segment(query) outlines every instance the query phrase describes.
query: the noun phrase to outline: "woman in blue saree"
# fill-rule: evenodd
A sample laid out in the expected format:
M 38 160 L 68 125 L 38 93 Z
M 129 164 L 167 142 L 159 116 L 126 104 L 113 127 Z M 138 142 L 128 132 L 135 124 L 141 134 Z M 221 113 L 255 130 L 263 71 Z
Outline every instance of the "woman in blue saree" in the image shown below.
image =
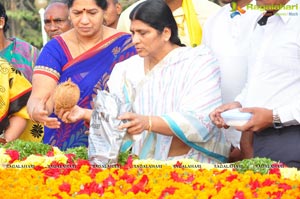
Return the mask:
M 60 83 L 70 79 L 80 87 L 80 98 L 78 103 L 81 107 L 92 108 L 92 98 L 97 94 L 97 90 L 108 89 L 106 83 L 115 64 L 137 53 L 131 43 L 131 35 L 119 32 L 115 30 L 102 25 L 103 13 L 108 3 L 104 0 L 88 0 L 84 2 L 79 0 L 69 1 L 70 17 L 74 28 L 58 37 L 49 41 L 44 47 L 37 61 L 33 77 L 33 86 L 32 93 L 29 100 L 27 109 L 32 120 L 44 123 L 45 127 L 45 134 L 43 142 L 49 144 L 59 147 L 63 150 L 74 147 L 88 145 L 88 140 L 85 132 L 88 130 L 83 121 L 70 124 L 59 121 L 53 111 L 53 101 L 51 97 L 56 86 Z

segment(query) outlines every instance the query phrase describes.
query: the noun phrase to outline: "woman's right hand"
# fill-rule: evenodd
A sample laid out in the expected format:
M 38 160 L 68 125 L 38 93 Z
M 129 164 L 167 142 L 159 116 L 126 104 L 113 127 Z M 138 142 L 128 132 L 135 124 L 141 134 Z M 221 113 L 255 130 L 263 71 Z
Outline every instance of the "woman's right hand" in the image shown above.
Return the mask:
M 47 107 L 46 104 L 50 96 L 48 96 L 40 100 L 34 100 L 34 105 L 32 101 L 30 107 L 32 107 L 30 110 L 29 106 L 27 106 L 27 110 L 30 117 L 32 121 L 41 123 L 48 127 L 49 128 L 60 128 L 60 123 L 57 118 L 53 118 L 48 116 L 52 113 L 45 107 Z
M 240 108 L 242 107 L 240 103 L 238 102 L 234 102 L 230 103 L 224 104 L 218 107 L 213 111 L 209 114 L 211 121 L 219 128 L 229 128 L 229 126 L 225 124 L 225 123 L 222 117 L 221 118 L 221 113 L 225 111 L 230 110 L 236 108 Z

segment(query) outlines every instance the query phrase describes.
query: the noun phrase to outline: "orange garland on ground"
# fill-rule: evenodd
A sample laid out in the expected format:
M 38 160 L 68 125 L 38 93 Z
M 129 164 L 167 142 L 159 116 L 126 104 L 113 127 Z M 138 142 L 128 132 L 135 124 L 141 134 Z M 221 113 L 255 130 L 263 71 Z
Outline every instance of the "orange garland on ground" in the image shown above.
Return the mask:
M 131 161 L 126 165 L 120 168 L 103 168 L 91 166 L 87 160 L 80 160 L 74 161 L 73 155 L 69 154 L 63 158 L 59 152 L 52 153 L 49 159 L 53 158 L 51 163 L 46 167 L 38 160 L 45 157 L 40 156 L 30 157 L 36 162 L 31 165 L 25 160 L 21 161 L 16 160 L 18 155 L 16 151 L 10 150 L 8 152 L 0 149 L 0 175 L 1 198 L 88 198 L 156 198 L 160 199 L 175 198 L 232 198 L 236 199 L 251 198 L 296 198 L 300 199 L 300 179 L 288 179 L 281 177 L 279 169 L 273 171 L 274 174 L 262 175 L 251 171 L 241 174 L 233 170 L 223 169 L 204 169 L 174 168 L 174 166 L 160 165 L 159 168 L 149 168 L 149 166 L 134 166 Z

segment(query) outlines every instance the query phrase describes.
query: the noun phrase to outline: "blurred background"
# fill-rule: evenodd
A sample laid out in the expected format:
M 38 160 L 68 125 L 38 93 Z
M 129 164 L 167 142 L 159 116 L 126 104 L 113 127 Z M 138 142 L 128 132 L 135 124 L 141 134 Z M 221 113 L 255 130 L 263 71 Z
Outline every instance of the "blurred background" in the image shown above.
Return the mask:
M 50 0 L 0 0 L 1 3 L 5 6 L 7 13 L 9 19 L 8 22 L 10 26 L 6 36 L 9 37 L 15 36 L 28 42 L 40 49 L 43 45 L 42 31 L 41 26 L 41 18 L 39 12 L 41 9 L 45 8 Z M 137 1 L 138 0 L 119 0 L 123 7 L 124 11 L 128 6 Z M 60 0 L 55 0 L 58 1 Z

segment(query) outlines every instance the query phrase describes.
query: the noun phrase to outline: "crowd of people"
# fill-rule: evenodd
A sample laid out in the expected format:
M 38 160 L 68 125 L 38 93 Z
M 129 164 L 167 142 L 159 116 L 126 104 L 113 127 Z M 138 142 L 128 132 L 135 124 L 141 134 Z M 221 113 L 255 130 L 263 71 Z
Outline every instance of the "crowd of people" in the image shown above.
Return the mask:
M 259 0 L 255 2 L 247 0 L 222 1 L 222 7 L 208 0 L 140 0 L 123 10 L 119 0 L 72 0 L 60 1 L 52 0 L 46 8 L 44 18 L 44 28 L 49 38 L 47 44 L 40 50 L 17 38 L 6 38 L 5 33 L 9 27 L 5 8 L 0 3 L 0 13 L 1 121 L 1 139 L 8 142 L 18 138 L 37 141 L 56 146 L 63 150 L 78 146 L 89 146 L 88 133 L 94 106 L 94 98 L 101 89 L 119 97 L 123 103 L 131 102 L 133 111 L 120 114 L 118 119 L 126 122 L 117 128 L 126 131 L 128 135 L 139 135 L 139 139 L 132 139 L 129 147 L 132 153 L 143 159 L 149 158 L 163 160 L 191 158 L 201 162 L 212 163 L 231 162 L 254 157 L 265 157 L 282 162 L 288 166 L 300 168 L 300 156 L 298 152 L 300 139 L 300 90 L 295 88 L 300 87 L 300 10 L 286 10 L 285 6 L 298 8 L 299 0 Z M 76 106 L 70 109 L 56 111 L 53 95 L 57 85 L 70 79 L 80 87 L 80 98 Z M 229 127 L 221 116 L 222 112 L 236 108 L 252 114 L 251 119 L 243 126 Z M 258 9 L 251 10 L 249 4 L 256 4 Z M 280 5 L 276 11 L 272 5 Z

